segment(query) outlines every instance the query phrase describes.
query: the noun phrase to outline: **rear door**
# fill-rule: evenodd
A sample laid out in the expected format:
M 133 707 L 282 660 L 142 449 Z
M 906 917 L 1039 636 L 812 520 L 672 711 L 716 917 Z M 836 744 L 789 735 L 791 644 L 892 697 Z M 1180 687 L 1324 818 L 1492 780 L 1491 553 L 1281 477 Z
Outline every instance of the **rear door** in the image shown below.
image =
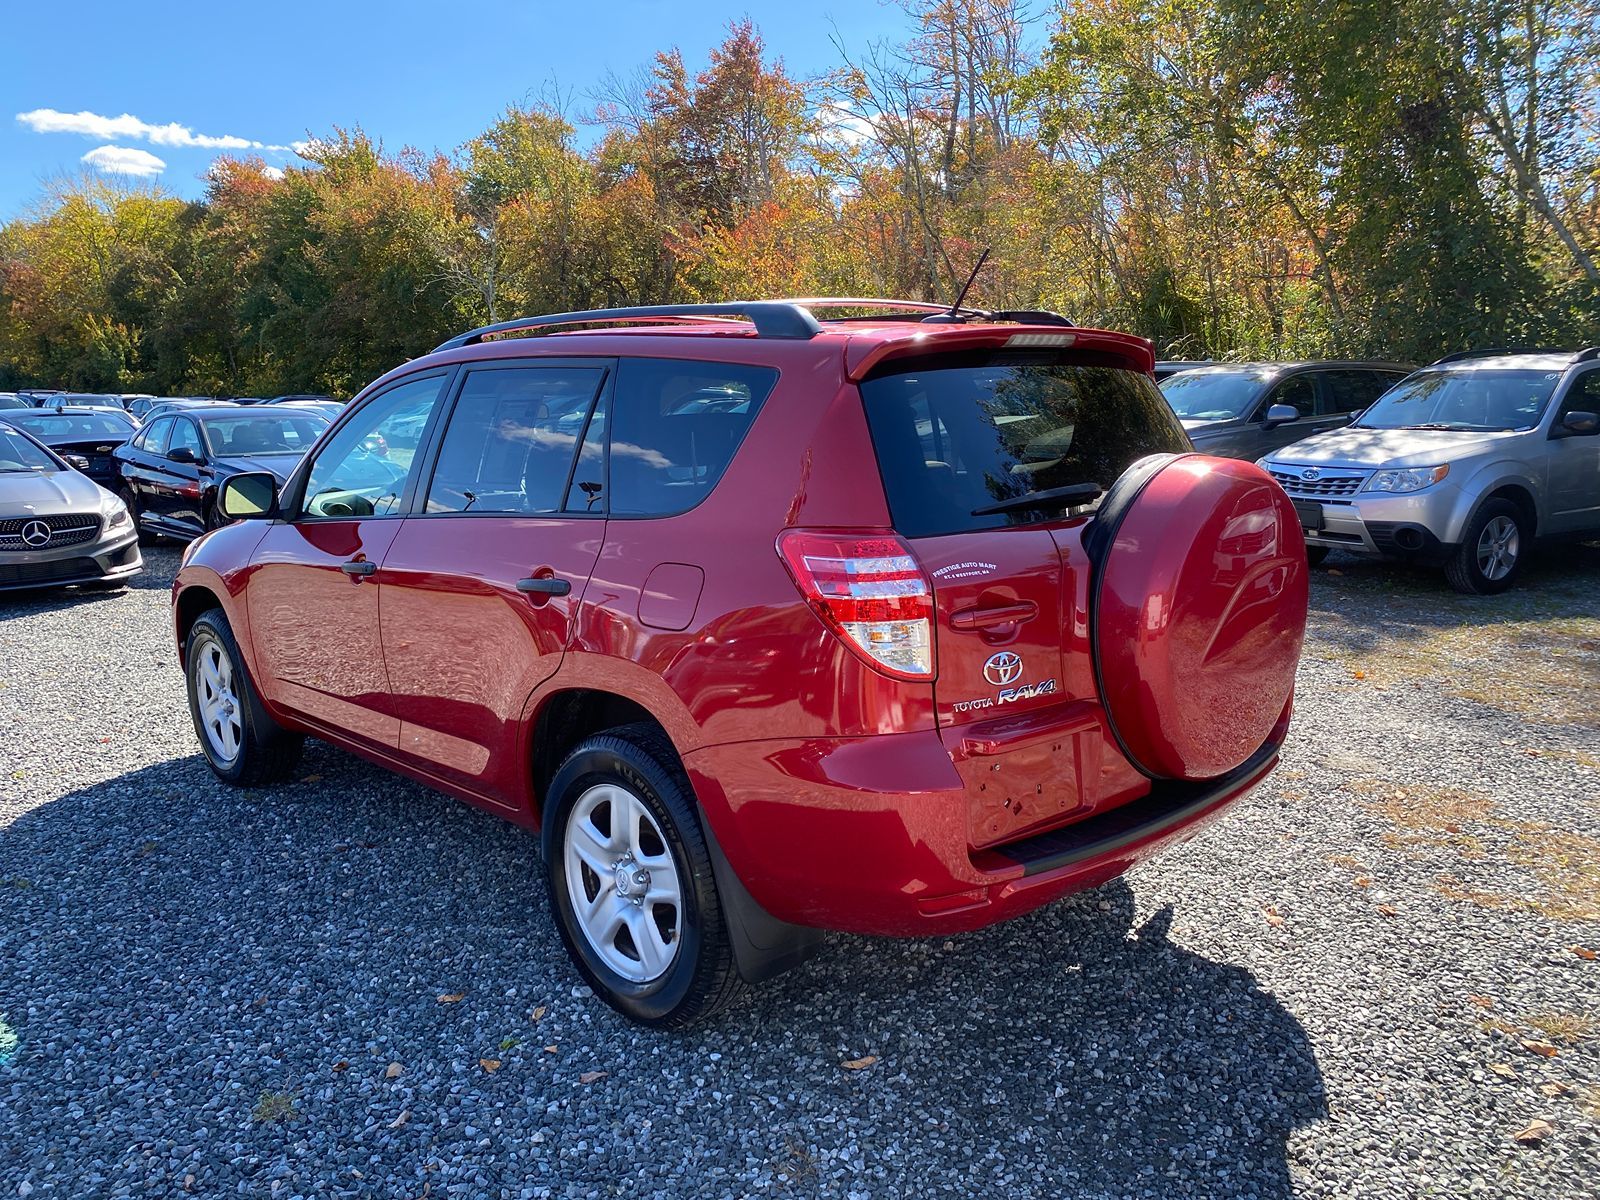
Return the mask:
M 1079 537 L 1088 511 L 1026 505 L 1027 495 L 1084 483 L 1107 490 L 1132 462 L 1150 453 L 1188 451 L 1190 443 L 1157 388 L 1142 374 L 1094 360 L 1076 362 L 1047 354 L 984 352 L 905 360 L 860 385 L 894 523 L 932 579 L 936 613 L 936 717 L 977 802 L 970 816 L 973 846 L 990 845 L 1140 791 L 1143 778 L 1104 752 L 1105 739 L 1089 651 L 1087 598 L 1090 566 Z
M 590 511 L 604 481 L 604 413 L 594 410 L 612 370 L 609 360 L 523 360 L 475 365 L 463 371 L 414 514 L 403 521 L 383 562 L 382 639 L 403 754 L 449 781 L 509 805 L 521 795 L 526 763 L 517 746 L 524 705 L 537 685 L 556 671 L 571 634 L 573 619 L 604 539 L 604 507 Z

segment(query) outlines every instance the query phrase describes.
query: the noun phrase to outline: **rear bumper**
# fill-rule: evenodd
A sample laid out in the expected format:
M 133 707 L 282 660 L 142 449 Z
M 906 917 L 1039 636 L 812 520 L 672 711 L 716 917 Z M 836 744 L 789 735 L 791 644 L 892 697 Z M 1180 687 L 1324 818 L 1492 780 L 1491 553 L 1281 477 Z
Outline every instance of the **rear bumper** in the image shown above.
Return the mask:
M 752 896 L 771 916 L 795 924 L 873 935 L 926 936 L 977 929 L 1025 914 L 1063 896 L 1096 887 L 1190 837 L 1262 781 L 1276 763 L 1286 720 L 1269 744 L 1233 773 L 1201 784 L 1158 782 L 1142 797 L 1047 832 L 985 849 L 972 849 L 968 829 L 969 795 L 936 731 L 856 739 L 745 743 L 706 748 L 688 755 L 685 762 L 703 809 L 729 864 Z

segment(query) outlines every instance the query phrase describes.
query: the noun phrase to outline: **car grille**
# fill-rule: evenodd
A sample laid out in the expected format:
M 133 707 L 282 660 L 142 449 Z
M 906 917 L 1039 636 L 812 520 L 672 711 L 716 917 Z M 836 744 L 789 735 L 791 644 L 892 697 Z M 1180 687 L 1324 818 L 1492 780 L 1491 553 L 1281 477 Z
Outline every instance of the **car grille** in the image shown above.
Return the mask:
M 1292 496 L 1311 498 L 1349 497 L 1357 494 L 1371 472 L 1318 468 L 1318 477 L 1309 480 L 1303 477 L 1302 469 L 1281 469 L 1274 467 L 1269 469 L 1273 478 Z
M 97 515 L 50 515 L 0 520 L 0 551 L 25 551 L 48 550 L 85 543 L 93 540 L 99 531 L 100 519 Z M 42 523 L 50 529 L 50 539 L 42 544 L 30 544 L 23 537 L 24 528 L 36 522 Z

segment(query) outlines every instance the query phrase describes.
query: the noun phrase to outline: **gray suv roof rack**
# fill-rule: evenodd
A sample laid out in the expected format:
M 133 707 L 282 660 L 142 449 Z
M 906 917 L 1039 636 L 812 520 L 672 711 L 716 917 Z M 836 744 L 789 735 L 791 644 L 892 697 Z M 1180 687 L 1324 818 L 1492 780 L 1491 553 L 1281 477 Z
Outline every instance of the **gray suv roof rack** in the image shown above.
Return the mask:
M 1524 354 L 1531 355 L 1569 355 L 1573 352 L 1565 348 L 1533 347 L 1499 347 L 1457 352 L 1443 356 L 1428 365 L 1435 366 L 1461 361 L 1487 357 Z
M 692 322 L 741 317 L 751 322 L 758 337 L 807 341 L 823 329 L 810 310 L 814 308 L 875 308 L 925 314 L 924 321 L 987 320 L 1071 327 L 1072 322 L 1060 314 L 1043 311 L 990 311 L 962 307 L 952 314 L 947 306 L 932 302 L 852 297 L 811 297 L 798 299 L 671 305 L 634 306 L 522 317 L 469 330 L 438 345 L 435 352 L 477 344 L 505 335 L 566 325 L 613 324 L 632 322 Z

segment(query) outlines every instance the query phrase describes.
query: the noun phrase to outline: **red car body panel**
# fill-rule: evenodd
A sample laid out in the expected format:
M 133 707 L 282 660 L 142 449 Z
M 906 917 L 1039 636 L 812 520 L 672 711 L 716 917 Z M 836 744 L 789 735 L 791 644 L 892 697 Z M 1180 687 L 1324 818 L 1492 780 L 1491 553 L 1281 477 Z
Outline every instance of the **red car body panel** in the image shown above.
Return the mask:
M 978 928 L 1106 880 L 1194 831 L 1265 777 L 1284 733 L 1305 608 L 1305 568 L 1286 559 L 1299 534 L 1292 511 L 1259 469 L 1235 462 L 1163 483 L 1125 528 L 1104 586 L 1130 601 L 1100 622 L 1106 652 L 1097 665 L 1087 517 L 908 542 L 934 590 L 936 677 L 926 681 L 891 677 L 852 652 L 803 599 L 774 545 L 785 529 L 890 530 L 893 524 L 856 380 L 895 356 L 1005 344 L 1022 332 L 1061 339 L 1060 328 L 886 323 L 829 327 L 812 340 L 759 339 L 737 326 L 592 331 L 463 346 L 404 365 L 351 402 L 342 421 L 387 382 L 444 365 L 547 357 L 719 359 L 778 368 L 779 379 L 719 482 L 696 508 L 668 518 L 422 514 L 370 519 L 234 523 L 192 544 L 173 589 L 180 648 L 188 620 L 213 600 L 224 608 L 269 715 L 532 828 L 539 822 L 533 730 L 548 702 L 573 688 L 612 694 L 645 709 L 674 742 L 720 850 L 754 900 L 781 921 L 866 933 L 910 935 Z M 1210 792 L 1082 857 L 1023 864 L 1014 847 L 1167 795 L 1123 750 L 1129 743 L 1179 781 L 1233 772 Z M 1148 342 L 1105 331 L 1071 330 L 1074 346 L 1147 374 L 1153 360 Z M 1199 534 L 1169 512 L 1185 480 L 1207 504 L 1240 507 L 1236 529 Z M 1024 692 L 1002 705 L 973 702 L 995 691 L 984 663 L 1004 650 L 1025 661 Z M 1100 674 L 1164 680 L 1156 700 L 1115 690 L 1107 709 Z M 515 580 L 543 572 L 573 581 L 564 598 L 520 594 Z M 1139 587 L 1155 588 L 1181 619 L 1140 622 Z M 1216 708 L 1228 691 L 1253 691 L 1260 701 L 1236 723 Z M 1228 564 L 1201 562 L 1206 537 L 1239 543 Z M 339 566 L 364 555 L 378 573 L 351 578 Z

